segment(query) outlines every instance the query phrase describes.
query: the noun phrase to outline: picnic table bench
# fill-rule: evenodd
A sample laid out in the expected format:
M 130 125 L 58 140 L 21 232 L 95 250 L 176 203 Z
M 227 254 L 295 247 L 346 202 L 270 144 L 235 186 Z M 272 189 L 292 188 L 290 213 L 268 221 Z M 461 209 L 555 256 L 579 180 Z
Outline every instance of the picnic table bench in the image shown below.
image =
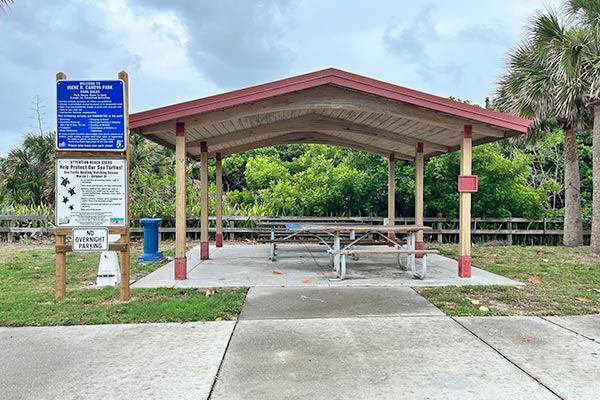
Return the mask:
M 427 272 L 427 254 L 439 254 L 439 251 L 435 250 L 428 250 L 400 248 L 391 249 L 373 248 L 369 249 L 349 249 L 340 251 L 341 258 L 339 275 L 341 280 L 345 279 L 346 271 L 346 255 L 356 256 L 362 254 L 397 254 L 398 258 L 398 264 L 402 270 L 406 271 L 410 264 L 407 258 L 406 265 L 403 265 L 400 258 L 403 254 L 409 257 L 414 257 L 418 255 L 422 255 L 421 273 L 415 271 L 414 268 L 415 262 L 412 263 L 414 276 L 420 279 L 424 279 Z

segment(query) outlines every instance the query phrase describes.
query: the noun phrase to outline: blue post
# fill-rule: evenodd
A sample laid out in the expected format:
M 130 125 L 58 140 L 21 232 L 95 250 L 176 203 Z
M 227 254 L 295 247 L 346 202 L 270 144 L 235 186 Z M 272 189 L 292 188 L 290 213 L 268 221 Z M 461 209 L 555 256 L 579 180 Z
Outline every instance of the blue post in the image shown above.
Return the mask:
M 158 230 L 160 224 L 162 220 L 161 218 L 144 218 L 139 220 L 145 230 L 143 230 L 144 236 L 144 245 L 143 254 L 138 257 L 138 261 L 159 261 L 163 259 L 162 252 L 158 251 Z

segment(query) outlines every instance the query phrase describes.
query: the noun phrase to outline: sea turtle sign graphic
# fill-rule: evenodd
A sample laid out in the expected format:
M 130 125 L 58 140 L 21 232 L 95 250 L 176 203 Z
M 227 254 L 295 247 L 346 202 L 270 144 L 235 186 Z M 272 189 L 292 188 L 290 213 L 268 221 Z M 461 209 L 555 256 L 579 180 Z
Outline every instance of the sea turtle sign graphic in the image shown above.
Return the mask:
M 126 161 L 122 159 L 102 159 L 88 158 L 84 159 L 66 158 L 56 160 L 56 226 L 61 227 L 120 227 L 125 226 L 126 218 Z

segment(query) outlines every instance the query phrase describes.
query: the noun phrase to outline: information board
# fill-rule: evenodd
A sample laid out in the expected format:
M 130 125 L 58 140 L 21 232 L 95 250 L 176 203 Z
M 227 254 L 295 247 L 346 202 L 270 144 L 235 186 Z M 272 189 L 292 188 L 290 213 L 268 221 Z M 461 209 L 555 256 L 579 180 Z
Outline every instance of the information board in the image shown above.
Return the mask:
M 123 80 L 95 81 L 85 81 L 57 80 L 57 133 L 56 150 L 124 151 L 126 144 L 126 133 L 124 84 Z
M 93 158 L 81 159 L 64 158 L 56 160 L 56 227 L 123 227 L 127 222 L 127 198 L 126 161 L 122 159 L 97 159 Z
M 76 252 L 79 251 L 93 251 L 100 252 L 108 250 L 109 236 L 107 228 L 74 228 L 72 231 L 72 250 Z

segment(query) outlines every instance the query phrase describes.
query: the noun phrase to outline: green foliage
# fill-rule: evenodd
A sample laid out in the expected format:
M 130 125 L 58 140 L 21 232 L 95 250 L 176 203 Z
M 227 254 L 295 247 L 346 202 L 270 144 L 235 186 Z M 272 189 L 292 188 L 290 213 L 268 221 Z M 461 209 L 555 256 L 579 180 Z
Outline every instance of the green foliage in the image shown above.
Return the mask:
M 269 215 L 387 215 L 387 159 L 380 156 L 344 148 L 319 145 L 292 145 L 267 148 L 225 157 L 223 163 L 225 192 L 223 202 L 224 214 Z M 509 213 L 516 217 L 559 216 L 564 205 L 562 179 L 562 131 L 556 128 L 533 145 L 522 139 L 508 140 L 474 148 L 473 172 L 480 176 L 480 191 L 473 196 L 473 215 L 477 217 L 504 217 Z M 131 139 L 130 184 L 130 215 L 145 217 L 150 216 L 175 217 L 175 185 L 173 152 L 134 134 Z M 449 217 L 456 217 L 458 213 L 457 177 L 459 173 L 459 152 L 427 159 L 425 166 L 425 216 L 435 216 L 439 213 Z M 396 208 L 398 216 L 414 216 L 414 164 L 396 162 Z M 580 134 L 579 147 L 581 155 L 582 191 L 585 216 L 591 212 L 591 138 Z M 190 161 L 187 168 L 186 203 L 188 216 L 200 216 L 200 183 L 198 163 Z M 49 174 L 53 176 L 52 152 L 33 151 L 35 141 L 26 143 L 31 154 L 46 154 L 49 158 L 45 164 Z M 209 188 L 209 214 L 215 214 L 215 186 L 212 182 Z M 38 203 L 49 214 L 53 214 L 53 196 L 50 201 Z M 11 207 L 16 208 L 28 204 L 11 201 Z M 53 139 L 44 138 L 41 142 L 53 146 Z M 36 204 L 23 208 L 34 213 Z M 6 199 L 1 208 L 6 212 L 9 203 Z M 214 175 L 214 164 L 210 164 L 209 172 Z M 6 173 L 1 177 L 6 181 Z
M 270 157 L 262 155 L 248 159 L 245 172 L 245 179 L 257 202 L 263 205 L 271 215 L 293 215 L 301 213 L 308 215 L 362 215 L 372 210 L 369 200 L 368 174 L 352 166 L 344 156 L 344 150 L 338 148 L 314 145 L 304 146 L 304 152 L 299 156 L 298 146 L 293 148 L 294 158 L 290 159 L 289 152 L 283 152 L 288 161 L 283 162 L 278 153 Z M 242 200 L 246 202 L 249 198 L 246 193 Z M 242 192 L 236 192 L 239 199 Z
M 21 147 L 10 152 L 6 158 L 0 158 L 0 201 L 7 203 L 31 205 L 54 204 L 54 160 L 55 134 L 51 132 L 46 133 L 42 132 L 38 134 L 31 133 L 26 135 Z
M 586 221 L 591 221 L 592 209 L 593 208 L 592 201 L 592 190 L 593 184 L 592 167 L 593 163 L 592 158 L 592 135 L 578 135 L 579 163 L 580 168 L 581 184 L 582 217 Z
M 527 177 L 531 174 L 526 158 L 522 156 L 515 157 L 513 160 L 509 160 L 495 151 L 492 145 L 483 145 L 474 149 L 474 173 L 480 176 L 480 189 L 473 203 L 472 213 L 477 216 L 488 217 L 504 217 L 508 214 L 525 218 L 534 219 L 541 218 L 546 208 L 547 198 L 544 192 L 539 189 L 532 189 L 526 185 Z
M 518 154 L 511 160 L 505 157 L 494 149 L 494 145 L 489 144 L 475 147 L 473 151 L 473 173 L 479 176 L 479 192 L 472 196 L 472 215 L 479 217 L 506 217 L 509 213 L 515 216 L 530 218 L 539 218 L 543 216 L 547 208 L 547 198 L 542 189 L 527 187 L 527 179 L 531 173 L 527 158 Z M 457 177 L 460 171 L 460 161 L 458 152 L 433 158 L 427 162 L 425 169 L 425 207 L 427 215 L 435 215 L 440 212 L 447 216 L 455 218 L 458 214 L 458 208 Z
M 175 156 L 173 151 L 148 140 L 139 135 L 130 134 L 129 140 L 130 148 L 129 167 L 130 171 L 136 171 L 149 174 L 156 174 L 161 176 L 174 174 Z
M 426 162 L 424 174 L 425 185 L 424 190 L 424 205 L 426 215 L 437 215 L 439 212 L 446 216 L 455 218 L 458 214 L 458 200 L 459 200 L 457 180 L 460 170 L 460 162 L 458 153 L 451 153 L 430 159 Z
M 147 173 L 143 172 L 139 169 L 130 170 L 130 214 L 134 216 L 146 217 L 155 216 L 173 216 L 175 209 L 175 177 L 171 175 L 159 176 L 153 173 Z
M 42 204 L 33 206 L 31 205 L 17 204 L 13 203 L 0 207 L 0 213 L 5 214 L 11 209 L 15 215 L 19 215 L 28 216 L 35 215 L 44 216 L 53 215 L 55 210 L 53 206 Z
M 290 174 L 286 167 L 281 162 L 278 155 L 275 155 L 271 157 L 264 155 L 259 156 L 248 159 L 244 174 L 248 190 L 253 191 L 270 187 L 278 181 L 281 180 L 290 180 Z

